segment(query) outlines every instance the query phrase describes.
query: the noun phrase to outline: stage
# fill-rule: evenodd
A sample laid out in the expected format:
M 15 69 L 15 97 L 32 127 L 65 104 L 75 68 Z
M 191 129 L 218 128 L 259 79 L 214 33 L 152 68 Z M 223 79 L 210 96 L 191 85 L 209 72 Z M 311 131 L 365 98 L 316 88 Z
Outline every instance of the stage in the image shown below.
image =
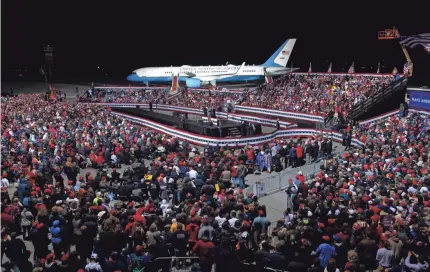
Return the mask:
M 211 124 L 202 120 L 193 120 L 181 118 L 179 115 L 170 115 L 159 113 L 153 111 L 145 110 L 137 108 L 136 109 L 130 108 L 115 108 L 114 110 L 117 112 L 128 114 L 143 118 L 159 123 L 167 125 L 190 132 L 202 135 L 214 137 L 238 137 L 242 136 L 242 127 L 241 123 L 223 119 L 216 119 L 221 123 L 219 128 L 215 122 L 215 124 Z

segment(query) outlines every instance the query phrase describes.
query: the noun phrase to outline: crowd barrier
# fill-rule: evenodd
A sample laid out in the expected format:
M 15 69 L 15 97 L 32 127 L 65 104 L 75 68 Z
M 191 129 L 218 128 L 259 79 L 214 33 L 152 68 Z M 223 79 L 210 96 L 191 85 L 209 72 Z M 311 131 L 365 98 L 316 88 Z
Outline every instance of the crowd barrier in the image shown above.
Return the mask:
M 273 120 L 261 117 L 243 114 L 234 113 L 216 112 L 217 117 L 237 122 L 246 121 L 252 123 L 264 125 L 269 126 L 276 127 L 276 120 Z M 203 115 L 203 110 L 194 108 L 185 107 L 160 104 L 153 104 L 153 110 L 162 110 L 180 112 L 192 114 L 197 115 Z M 149 104 L 141 103 L 143 104 L 133 103 L 128 104 L 122 103 L 92 103 L 90 104 L 102 105 L 113 108 L 138 108 L 149 109 Z M 281 128 L 290 128 L 297 127 L 297 124 L 285 121 L 280 120 L 279 123 Z
M 203 271 L 200 265 L 200 259 L 197 257 L 173 257 L 159 257 L 154 260 L 154 267 L 149 266 L 147 271 L 144 267 L 140 272 L 151 271 L 173 271 L 178 272 L 187 271 L 196 271 L 198 272 Z M 237 259 L 228 264 L 231 269 L 236 271 L 259 272 L 289 272 L 286 270 L 282 270 L 270 268 L 270 261 L 267 261 L 268 265 L 264 265 L 255 263 L 241 262 Z M 219 267 L 218 270 L 213 260 L 210 271 L 219 271 Z M 185 264 L 178 266 L 177 263 L 180 262 Z
M 297 175 L 299 171 L 302 171 L 301 167 L 299 167 L 295 169 L 286 169 L 280 172 L 275 174 L 268 177 L 263 178 L 253 184 L 249 187 L 245 189 L 245 192 L 248 193 L 252 192 L 256 196 L 260 197 L 268 195 L 279 192 L 289 187 L 289 179 L 293 178 Z M 312 172 L 303 174 L 306 180 L 310 179 L 311 175 L 316 175 L 320 170 L 320 164 L 316 163 L 313 163 L 314 169 Z M 292 208 L 292 202 L 287 206 Z
M 398 114 L 399 113 L 399 109 L 398 109 L 391 111 L 377 116 L 366 120 L 360 121 L 359 120 L 359 125 L 364 125 L 381 120 Z M 429 111 L 417 110 L 412 109 L 408 109 L 409 112 L 413 112 L 418 113 L 425 115 L 430 115 L 430 113 Z
M 272 133 L 251 137 L 229 138 L 218 138 L 200 135 L 172 128 L 172 127 L 164 125 L 139 117 L 113 111 L 111 114 L 125 119 L 138 125 L 145 126 L 165 134 L 185 140 L 197 145 L 203 146 L 207 145 L 212 146 L 236 146 L 257 145 L 272 141 L 277 138 L 298 137 L 311 137 L 323 133 L 331 136 L 334 141 L 342 142 L 342 134 L 333 131 L 310 129 L 291 128 L 278 130 Z M 363 146 L 363 143 L 359 140 L 353 137 L 352 141 L 352 145 L 359 147 Z

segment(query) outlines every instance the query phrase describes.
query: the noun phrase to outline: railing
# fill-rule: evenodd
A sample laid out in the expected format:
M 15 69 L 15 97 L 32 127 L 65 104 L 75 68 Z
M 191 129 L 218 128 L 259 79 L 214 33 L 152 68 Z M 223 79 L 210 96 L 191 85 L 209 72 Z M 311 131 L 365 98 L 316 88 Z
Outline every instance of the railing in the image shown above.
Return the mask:
M 365 113 L 379 103 L 385 100 L 393 95 L 407 87 L 407 76 L 400 79 L 392 82 L 387 88 L 381 90 L 371 97 L 367 99 L 363 102 L 357 105 L 351 110 L 349 115 L 349 119 L 353 120 L 357 120 Z
M 160 257 L 154 260 L 155 270 L 148 267 L 149 269 L 144 268 L 139 272 L 154 271 L 159 271 L 160 269 L 164 269 L 161 271 L 172 271 L 176 272 L 189 271 L 203 271 L 199 264 L 199 257 Z M 266 266 L 259 265 L 255 263 L 240 262 L 229 263 L 229 267 L 235 267 L 238 271 L 259 272 L 287 272 L 287 270 L 282 270 L 271 268 L 270 267 L 270 261 L 268 261 L 269 264 Z M 217 271 L 216 266 L 213 262 L 211 271 Z M 179 262 L 182 262 L 183 264 L 179 266 Z
M 191 266 L 196 266 L 199 262 L 199 257 L 179 257 L 173 256 L 171 257 L 160 257 L 155 259 L 154 263 L 156 271 L 158 271 L 161 269 L 169 271 L 175 271 L 179 272 L 184 271 L 193 271 Z M 144 267 L 141 271 L 142 272 L 146 272 L 145 268 Z M 195 270 L 198 271 L 202 271 L 200 270 Z
M 260 197 L 265 196 L 276 193 L 288 188 L 289 184 L 289 179 L 293 177 L 293 180 L 300 170 L 305 177 L 305 181 L 309 179 L 311 175 L 317 174 L 320 170 L 321 162 L 313 164 L 313 169 L 307 173 L 303 173 L 304 169 L 300 168 L 290 169 L 286 169 L 280 172 L 264 178 L 256 182 L 246 189 L 247 194 L 251 192 L 256 196 Z

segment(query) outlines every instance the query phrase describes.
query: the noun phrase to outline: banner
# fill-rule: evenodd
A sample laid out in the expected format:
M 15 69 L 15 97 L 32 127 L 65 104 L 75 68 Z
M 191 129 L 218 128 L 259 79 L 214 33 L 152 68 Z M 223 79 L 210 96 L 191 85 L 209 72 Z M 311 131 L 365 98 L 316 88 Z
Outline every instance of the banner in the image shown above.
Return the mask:
M 277 138 L 300 137 L 312 137 L 320 134 L 324 134 L 331 137 L 333 141 L 342 142 L 342 134 L 332 131 L 302 128 L 288 128 L 274 131 L 274 132 L 257 136 L 234 138 L 217 138 L 193 133 L 176 129 L 172 127 L 142 118 L 127 114 L 112 111 L 111 114 L 136 124 L 151 128 L 162 133 L 179 138 L 196 145 L 203 146 L 209 145 L 210 146 L 236 146 L 257 145 L 272 141 Z M 353 136 L 352 143 L 353 146 L 361 147 L 365 144 Z
M 414 109 L 418 109 L 430 111 L 430 92 L 410 91 L 409 92 L 409 98 L 410 96 L 409 104 L 409 108 Z

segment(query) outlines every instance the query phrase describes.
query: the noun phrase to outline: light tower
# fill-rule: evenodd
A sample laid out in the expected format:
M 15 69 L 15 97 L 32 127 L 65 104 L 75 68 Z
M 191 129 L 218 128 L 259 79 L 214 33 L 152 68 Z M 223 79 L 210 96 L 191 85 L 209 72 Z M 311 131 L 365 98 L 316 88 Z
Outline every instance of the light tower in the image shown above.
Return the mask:
M 378 32 L 378 40 L 389 40 L 398 39 L 400 38 L 400 34 L 397 28 L 395 27 L 391 28 L 393 29 L 388 29 L 381 31 Z M 409 69 L 408 70 L 408 75 L 409 77 L 412 76 L 413 72 L 413 64 L 405 46 L 401 45 L 401 47 L 407 61 Z
M 48 80 L 48 72 L 49 74 L 49 78 L 51 78 L 51 74 L 53 66 L 53 53 L 54 47 L 49 45 L 43 47 L 45 55 L 45 66 L 44 64 L 41 68 L 41 74 L 45 76 L 45 82 L 47 85 L 48 91 L 50 91 Z

